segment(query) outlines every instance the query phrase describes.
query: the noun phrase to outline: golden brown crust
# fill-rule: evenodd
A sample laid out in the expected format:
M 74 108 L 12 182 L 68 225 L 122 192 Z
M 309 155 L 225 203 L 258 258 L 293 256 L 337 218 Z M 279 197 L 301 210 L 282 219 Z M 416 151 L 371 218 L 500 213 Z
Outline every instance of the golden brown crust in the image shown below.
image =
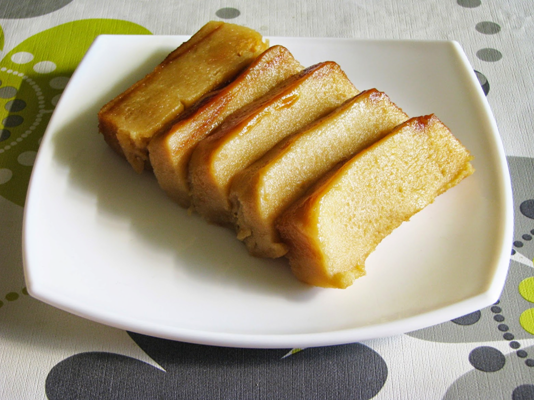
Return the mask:
M 177 116 L 207 93 L 233 78 L 267 48 L 267 44 L 263 42 L 260 34 L 248 28 L 220 22 L 209 22 L 189 40 L 169 55 L 149 74 L 104 106 L 99 113 L 99 129 L 106 141 L 118 152 L 124 155 L 136 171 L 141 172 L 148 160 L 147 146 L 151 138 L 159 132 L 168 129 Z
M 100 131 L 111 148 L 126 159 L 137 172 L 153 168 L 160 186 L 181 205 L 197 211 L 208 221 L 237 228 L 237 238 L 244 241 L 251 255 L 263 257 L 287 256 L 294 275 L 302 281 L 315 286 L 345 288 L 365 273 L 365 261 L 384 237 L 473 172 L 470 154 L 437 117 L 430 115 L 409 119 L 386 134 L 394 125 L 409 118 L 385 94 L 372 89 L 360 94 L 337 64 L 329 61 L 305 69 L 281 46 L 268 47 L 259 33 L 241 26 L 214 21 L 203 26 L 192 38 L 173 51 L 149 74 L 102 107 L 98 115 Z M 341 124 L 336 118 L 350 107 L 355 98 L 364 99 L 370 104 L 388 103 L 376 120 L 382 123 L 381 132 L 347 142 L 340 135 L 349 129 L 361 129 L 369 115 Z
M 334 111 L 284 140 L 272 149 L 260 159 L 236 175 L 232 183 L 231 191 L 229 196 L 238 229 L 238 238 L 244 241 L 250 253 L 256 256 L 274 258 L 283 256 L 287 251 L 287 247 L 281 240 L 274 226 L 274 221 L 290 204 L 296 200 L 319 178 L 340 161 L 350 157 L 384 136 L 394 127 L 408 119 L 407 115 L 391 101 L 387 95 L 375 89 L 369 89 L 348 100 Z
M 385 236 L 432 202 L 437 196 L 458 183 L 473 172 L 470 154 L 436 116 L 431 115 L 411 119 L 395 128 L 390 134 L 361 152 L 337 169 L 323 178 L 304 196 L 288 208 L 277 221 L 276 225 L 284 241 L 290 249 L 287 255 L 294 274 L 303 281 L 316 286 L 345 288 L 365 272 L 365 260 Z
M 171 197 L 184 207 L 189 207 L 188 163 L 195 146 L 221 124 L 225 118 L 235 111 L 263 95 L 279 83 L 304 69 L 286 48 L 281 46 L 273 46 L 263 53 L 231 83 L 222 89 L 212 93 L 187 111 L 177 120 L 169 130 L 159 133 L 153 138 L 148 146 L 151 164 L 160 185 L 167 193 Z
M 210 136 L 198 144 L 192 155 L 189 167 L 192 206 L 209 221 L 224 225 L 234 225 L 228 198 L 231 181 L 236 174 L 259 158 L 282 139 L 329 112 L 349 98 L 357 94 L 357 90 L 337 64 L 332 62 L 326 62 L 308 68 L 288 79 L 261 98 L 232 115 Z

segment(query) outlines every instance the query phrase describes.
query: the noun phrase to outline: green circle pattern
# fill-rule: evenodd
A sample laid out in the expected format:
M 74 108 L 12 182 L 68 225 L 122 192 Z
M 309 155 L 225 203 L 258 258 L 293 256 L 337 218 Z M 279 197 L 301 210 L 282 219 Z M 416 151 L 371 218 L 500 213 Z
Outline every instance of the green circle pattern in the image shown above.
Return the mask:
M 20 294 L 16 292 L 8 292 L 4 297 L 4 299 L 8 302 L 13 302 L 19 299 L 20 298 Z M 25 287 L 21 289 L 21 293 L 25 296 L 29 295 L 28 294 L 27 290 Z M 0 307 L 1 309 L 4 305 L 5 304 L 4 301 L 0 300 Z
M 524 299 L 534 304 L 534 277 L 529 277 L 520 282 L 518 288 L 519 292 Z M 524 330 L 534 335 L 534 308 L 529 308 L 521 313 L 519 321 Z
M 16 204 L 23 207 L 35 155 L 56 103 L 63 90 L 63 85 L 58 85 L 54 82 L 64 82 L 68 80 L 97 36 L 103 34 L 152 34 L 145 28 L 132 22 L 109 19 L 89 19 L 70 22 L 48 29 L 27 39 L 8 52 L 0 62 L 0 84 L 6 98 L 0 98 L 0 130 L 3 134 L 0 143 L 0 195 Z M 4 42 L 4 34 L 0 28 L 0 47 Z M 12 105 L 15 100 L 19 107 L 12 110 Z

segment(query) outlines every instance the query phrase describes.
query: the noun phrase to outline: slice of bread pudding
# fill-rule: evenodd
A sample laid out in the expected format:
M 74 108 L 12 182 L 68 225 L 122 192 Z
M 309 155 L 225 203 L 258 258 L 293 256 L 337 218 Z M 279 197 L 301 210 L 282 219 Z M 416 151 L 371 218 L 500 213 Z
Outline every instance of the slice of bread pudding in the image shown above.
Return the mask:
M 157 133 L 168 128 L 177 116 L 207 93 L 218 88 L 232 79 L 247 66 L 262 52 L 268 47 L 258 32 L 242 26 L 212 21 L 205 25 L 190 39 L 167 56 L 152 72 L 105 105 L 99 112 L 99 129 L 110 146 L 125 157 L 137 172 L 142 172 L 149 164 L 147 146 L 151 138 Z
M 390 134 L 361 152 L 323 178 L 304 196 L 291 205 L 276 222 L 283 241 L 290 247 L 287 254 L 293 273 L 301 280 L 312 285 L 324 287 L 346 288 L 357 278 L 365 274 L 365 260 L 382 240 L 405 221 L 434 201 L 436 197 L 455 185 L 474 171 L 470 163 L 471 155 L 440 120 L 433 115 L 411 119 L 395 128 Z
M 224 119 L 237 110 L 263 95 L 279 83 L 304 69 L 300 64 L 284 46 L 272 46 L 263 53 L 233 81 L 224 88 L 213 93 L 182 114 L 178 121 L 168 130 L 157 134 L 150 142 L 148 146 L 151 165 L 160 186 L 172 198 L 184 207 L 189 207 L 190 203 L 189 197 L 188 164 L 193 150 L 200 141 L 205 138 L 222 123 Z
M 189 176 L 191 188 L 191 202 L 194 209 L 208 221 L 224 225 L 233 226 L 233 220 L 228 197 L 232 179 L 237 173 L 261 157 L 279 141 L 333 110 L 349 98 L 353 97 L 358 91 L 335 62 L 324 62 L 305 69 L 300 73 L 291 77 L 261 98 L 240 110 L 229 118 L 212 134 L 198 144 L 192 155 L 189 166 Z
M 317 180 L 339 162 L 352 156 L 383 137 L 395 127 L 408 119 L 407 115 L 391 101 L 387 95 L 374 89 L 363 92 L 351 99 L 323 118 L 281 142 L 260 159 L 238 174 L 233 181 L 230 194 L 232 209 L 237 219 L 238 238 L 244 241 L 250 253 L 255 256 L 276 258 L 284 255 L 287 251 L 287 246 L 282 242 L 274 225 L 276 219 L 287 207 L 301 196 Z

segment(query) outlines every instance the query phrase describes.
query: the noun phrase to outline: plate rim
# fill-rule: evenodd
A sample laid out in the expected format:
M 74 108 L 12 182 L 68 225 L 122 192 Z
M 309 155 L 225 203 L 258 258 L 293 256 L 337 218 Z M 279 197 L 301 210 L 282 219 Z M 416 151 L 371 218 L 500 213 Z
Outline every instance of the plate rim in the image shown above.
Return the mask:
M 33 279 L 29 259 L 28 233 L 32 216 L 33 188 L 40 171 L 37 167 L 31 174 L 23 217 L 22 243 L 23 251 L 23 268 L 28 292 L 31 296 L 55 307 L 90 320 L 118 328 L 167 339 L 184 341 L 192 343 L 231 347 L 258 348 L 287 348 L 335 345 L 405 333 L 449 320 L 457 316 L 460 308 L 468 313 L 476 311 L 497 301 L 503 288 L 508 271 L 510 258 L 502 249 L 508 246 L 511 250 L 513 227 L 513 210 L 511 182 L 501 137 L 492 111 L 473 70 L 460 44 L 455 40 L 413 39 L 364 39 L 321 37 L 317 38 L 307 37 L 265 36 L 270 40 L 306 40 L 333 42 L 337 41 L 379 44 L 420 43 L 431 44 L 443 44 L 452 47 L 466 71 L 470 73 L 473 86 L 478 92 L 478 105 L 482 107 L 492 130 L 492 148 L 495 152 L 500 164 L 496 170 L 500 175 L 499 185 L 505 190 L 499 191 L 502 216 L 499 220 L 503 228 L 500 232 L 501 249 L 491 279 L 484 292 L 453 304 L 406 318 L 368 326 L 324 332 L 292 334 L 269 334 L 231 333 L 195 330 L 152 324 L 152 329 L 145 327 L 138 321 L 97 312 L 69 306 L 68 302 L 61 301 L 57 295 L 52 295 L 42 283 Z M 189 35 L 99 35 L 92 44 L 72 76 L 64 91 L 65 94 L 81 73 L 84 62 L 95 47 L 108 38 L 124 37 L 130 40 L 142 37 L 152 41 L 162 37 L 178 40 L 186 40 Z M 53 134 L 54 121 L 57 117 L 54 111 L 42 140 Z M 35 163 L 35 167 L 41 164 L 39 151 Z M 56 110 L 61 110 L 62 99 L 57 103 Z

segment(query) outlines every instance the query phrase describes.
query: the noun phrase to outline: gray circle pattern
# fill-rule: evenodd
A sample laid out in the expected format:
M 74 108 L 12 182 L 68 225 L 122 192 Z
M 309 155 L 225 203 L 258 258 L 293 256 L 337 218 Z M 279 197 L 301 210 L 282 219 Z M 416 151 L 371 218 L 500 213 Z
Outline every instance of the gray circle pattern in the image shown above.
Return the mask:
M 528 199 L 530 200 L 523 201 L 520 205 L 520 212 L 526 217 L 532 219 L 534 219 L 534 199 Z
M 478 80 L 486 96 L 488 95 L 490 88 L 489 82 L 488 81 L 485 75 L 484 75 L 480 72 L 476 70 L 475 69 L 475 73 Z
M 471 351 L 469 358 L 469 362 L 478 370 L 485 372 L 495 372 L 503 368 L 505 364 L 505 356 L 498 350 L 492 347 L 486 346 L 481 346 L 483 347 L 478 347 Z
M 491 48 L 485 48 L 480 50 L 476 52 L 477 57 L 483 61 L 490 62 L 494 62 L 499 61 L 502 57 L 502 53 L 499 51 L 495 49 Z
M 499 50 L 491 48 L 485 48 L 477 51 L 476 55 L 480 60 L 488 62 L 494 62 L 498 61 L 502 58 L 502 54 Z M 495 22 L 489 21 L 483 21 L 476 24 L 475 29 L 480 33 L 488 35 L 496 34 L 501 31 L 501 26 Z M 481 0 L 457 0 L 457 4 L 466 8 L 474 8 L 478 7 L 482 4 Z M 489 83 L 486 78 L 482 73 L 475 71 L 487 97 L 489 90 Z M 485 83 L 480 79 L 484 78 Z
M 8 112 L 17 112 L 22 111 L 25 107 L 26 109 L 26 103 L 24 100 L 18 99 L 14 99 L 6 103 L 5 108 Z
M 481 4 L 481 0 L 457 0 L 458 5 L 459 5 L 466 8 L 475 8 L 480 6 Z
M 481 311 L 477 311 L 466 315 L 452 320 L 452 322 L 458 325 L 466 326 L 475 324 L 476 323 L 480 320 L 481 316 Z
M 480 33 L 489 35 L 499 33 L 501 29 L 500 25 L 497 24 L 493 22 L 487 21 L 482 21 L 484 22 L 479 22 L 475 27 L 476 30 Z
M 11 132 L 8 130 L 4 129 L 0 129 L 0 142 L 7 140 L 11 135 Z M 1 307 L 1 303 L 0 305 Z
M 7 128 L 12 127 L 10 128 L 15 127 L 21 125 L 24 121 L 22 117 L 18 115 L 9 115 L 9 116 L 5 118 L 2 122 L 3 126 Z
M 512 396 L 512 400 L 530 400 L 534 399 L 534 385 L 530 384 L 526 384 L 518 387 L 513 391 Z
M 7 99 L 15 97 L 16 93 L 17 95 L 17 90 L 15 87 L 9 86 L 5 86 L 0 88 L 0 98 Z
M 240 11 L 236 8 L 226 7 L 227 8 L 222 8 L 217 11 L 216 12 L 217 17 L 224 19 L 231 19 L 236 18 L 240 15 Z

